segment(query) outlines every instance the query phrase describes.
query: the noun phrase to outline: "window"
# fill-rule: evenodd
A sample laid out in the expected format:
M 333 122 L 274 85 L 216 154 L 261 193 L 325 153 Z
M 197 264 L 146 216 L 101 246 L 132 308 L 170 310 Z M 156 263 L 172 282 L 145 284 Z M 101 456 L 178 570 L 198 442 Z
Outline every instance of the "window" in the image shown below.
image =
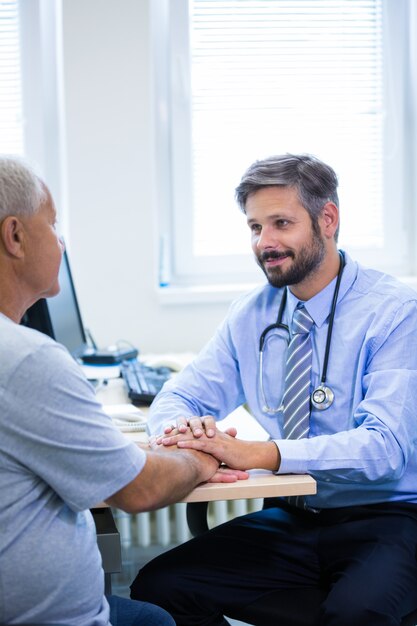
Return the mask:
M 159 50 L 158 118 L 166 130 L 165 136 L 160 132 L 158 141 L 171 148 L 165 180 L 171 181 L 171 198 L 161 198 L 161 203 L 172 210 L 163 214 L 163 242 L 170 241 L 173 281 L 177 284 L 244 281 L 261 278 L 250 253 L 249 232 L 234 200 L 234 190 L 246 168 L 256 159 L 285 152 L 310 152 L 332 165 L 338 174 L 341 209 L 340 245 L 360 261 L 393 273 L 407 272 L 410 268 L 410 254 L 404 221 L 408 190 L 406 180 L 408 158 L 403 113 L 407 106 L 408 1 L 381 0 L 177 0 L 165 24 L 168 47 L 165 57 Z M 164 75 L 169 86 L 164 94 L 160 77 Z
M 62 190 L 62 146 L 61 127 L 62 105 L 60 101 L 62 94 L 60 83 L 61 77 L 61 42 L 60 38 L 61 6 L 59 0 L 0 0 L 0 153 L 17 154 L 25 157 L 34 164 L 48 184 L 57 205 L 61 210 L 61 228 L 64 235 L 67 231 L 67 216 Z
M 18 0 L 1 0 L 0 5 L 0 153 L 23 154 L 23 133 L 22 110 L 20 42 L 19 29 L 19 11 Z

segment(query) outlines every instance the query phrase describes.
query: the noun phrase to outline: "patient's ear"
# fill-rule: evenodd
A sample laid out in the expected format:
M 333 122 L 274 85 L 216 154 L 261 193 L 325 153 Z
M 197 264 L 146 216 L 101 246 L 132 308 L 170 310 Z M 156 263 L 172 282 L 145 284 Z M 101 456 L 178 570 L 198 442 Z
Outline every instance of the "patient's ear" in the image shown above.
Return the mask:
M 18 217 L 14 216 L 7 216 L 2 222 L 0 231 L 2 243 L 5 250 L 8 254 L 17 258 L 21 258 L 23 255 L 23 249 L 24 231 L 22 223 Z
M 320 219 L 323 231 L 324 236 L 329 239 L 334 238 L 339 222 L 339 212 L 338 208 L 334 203 L 329 201 L 324 205 L 320 215 Z

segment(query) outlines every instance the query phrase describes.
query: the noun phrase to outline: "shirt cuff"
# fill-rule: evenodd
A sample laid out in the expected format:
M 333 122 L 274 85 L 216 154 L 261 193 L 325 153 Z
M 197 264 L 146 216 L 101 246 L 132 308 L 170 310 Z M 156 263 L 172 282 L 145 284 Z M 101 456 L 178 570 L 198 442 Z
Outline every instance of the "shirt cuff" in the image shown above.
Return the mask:
M 280 466 L 276 474 L 301 474 L 308 473 L 308 461 L 309 459 L 307 442 L 309 438 L 295 440 L 287 439 L 274 440 L 274 442 L 277 446 L 281 457 L 281 461 Z

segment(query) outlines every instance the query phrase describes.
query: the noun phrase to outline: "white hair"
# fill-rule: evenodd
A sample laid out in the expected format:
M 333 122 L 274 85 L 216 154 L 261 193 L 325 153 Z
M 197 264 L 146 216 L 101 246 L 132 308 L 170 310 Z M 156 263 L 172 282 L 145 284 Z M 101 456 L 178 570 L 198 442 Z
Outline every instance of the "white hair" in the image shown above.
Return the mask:
M 25 162 L 22 158 L 11 155 L 0 155 L 0 220 L 10 215 L 29 216 L 35 213 L 47 197 L 46 193 L 46 189 L 42 181 L 29 164 Z

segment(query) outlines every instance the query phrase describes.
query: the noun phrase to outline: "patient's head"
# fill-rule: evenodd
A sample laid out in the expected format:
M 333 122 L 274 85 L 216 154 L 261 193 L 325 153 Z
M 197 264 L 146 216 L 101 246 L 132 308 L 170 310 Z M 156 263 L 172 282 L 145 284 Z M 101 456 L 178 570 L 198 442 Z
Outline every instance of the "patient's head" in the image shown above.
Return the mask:
M 30 216 L 38 210 L 41 204 L 46 198 L 46 189 L 41 180 L 31 167 L 20 158 L 12 156 L 2 156 L 0 158 L 0 221 L 8 215 L 25 216 Z
M 0 311 L 15 321 L 19 321 L 28 307 L 41 298 L 55 295 L 59 292 L 58 273 L 62 255 L 63 245 L 56 231 L 57 215 L 52 197 L 47 187 L 29 165 L 19 158 L 0 156 Z

